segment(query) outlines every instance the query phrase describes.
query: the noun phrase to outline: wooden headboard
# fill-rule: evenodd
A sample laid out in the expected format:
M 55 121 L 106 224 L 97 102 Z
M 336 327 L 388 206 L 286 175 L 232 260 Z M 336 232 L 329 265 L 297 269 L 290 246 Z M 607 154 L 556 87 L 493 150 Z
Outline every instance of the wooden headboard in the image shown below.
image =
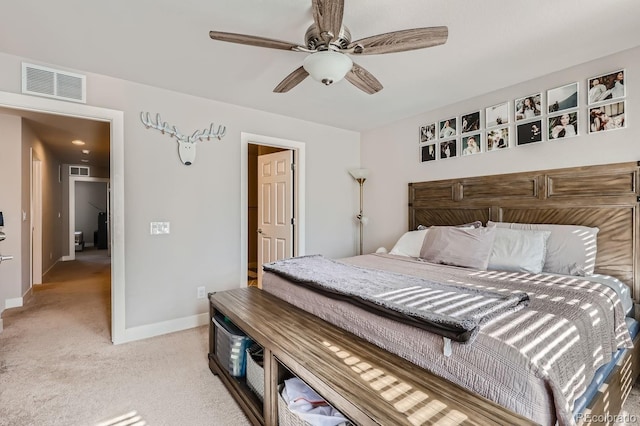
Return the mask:
M 415 230 L 418 225 L 431 226 L 454 225 L 480 220 L 485 224 L 488 220 L 506 222 L 582 225 L 599 228 L 595 272 L 616 277 L 630 286 L 635 301 L 640 302 L 639 237 L 640 212 L 638 206 L 640 191 L 638 187 L 640 172 L 640 162 L 622 163 L 517 173 L 414 183 L 409 183 L 409 230 Z

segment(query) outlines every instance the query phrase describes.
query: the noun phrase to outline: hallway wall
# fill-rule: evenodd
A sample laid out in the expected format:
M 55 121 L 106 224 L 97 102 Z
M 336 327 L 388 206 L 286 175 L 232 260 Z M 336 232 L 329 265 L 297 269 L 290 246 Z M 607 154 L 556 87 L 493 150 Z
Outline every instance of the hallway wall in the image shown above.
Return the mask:
M 0 209 L 3 213 L 5 226 L 1 229 L 6 233 L 6 239 L 0 243 L 0 254 L 14 256 L 13 260 L 0 263 L 0 313 L 6 309 L 22 303 L 21 297 L 24 293 L 22 289 L 23 274 L 21 268 L 23 254 L 21 250 L 22 244 L 21 216 L 22 190 L 20 177 L 22 172 L 21 153 L 21 145 L 12 142 L 21 138 L 21 123 L 19 117 L 0 115 L 0 151 L 2 155 L 0 162 Z

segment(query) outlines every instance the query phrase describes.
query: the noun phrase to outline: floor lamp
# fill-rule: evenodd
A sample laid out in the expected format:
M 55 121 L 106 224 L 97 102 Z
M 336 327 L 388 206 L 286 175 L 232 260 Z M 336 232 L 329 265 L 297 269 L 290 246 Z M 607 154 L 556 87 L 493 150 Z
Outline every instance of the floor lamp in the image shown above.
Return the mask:
M 348 171 L 354 179 L 358 182 L 360 191 L 360 206 L 359 213 L 356 217 L 359 223 L 359 254 L 362 255 L 363 253 L 363 229 L 364 225 L 368 222 L 368 218 L 363 215 L 363 185 L 368 176 L 368 169 L 353 169 Z

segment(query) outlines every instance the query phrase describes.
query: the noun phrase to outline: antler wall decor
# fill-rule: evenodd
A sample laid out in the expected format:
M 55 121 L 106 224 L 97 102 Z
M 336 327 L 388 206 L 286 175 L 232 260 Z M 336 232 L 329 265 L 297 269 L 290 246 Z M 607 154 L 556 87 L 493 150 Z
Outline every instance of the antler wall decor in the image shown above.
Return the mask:
M 204 140 L 210 140 L 213 138 L 220 140 L 226 133 L 226 127 L 221 125 L 214 132 L 214 125 L 212 122 L 209 129 L 200 130 L 196 130 L 192 135 L 188 136 L 181 134 L 175 126 L 171 126 L 166 122 L 162 122 L 160 114 L 156 114 L 156 122 L 152 121 L 149 113 L 141 112 L 140 117 L 142 122 L 147 129 L 152 128 L 177 139 L 179 145 L 178 150 L 181 161 L 186 165 L 190 165 L 195 161 L 196 149 L 196 142 Z

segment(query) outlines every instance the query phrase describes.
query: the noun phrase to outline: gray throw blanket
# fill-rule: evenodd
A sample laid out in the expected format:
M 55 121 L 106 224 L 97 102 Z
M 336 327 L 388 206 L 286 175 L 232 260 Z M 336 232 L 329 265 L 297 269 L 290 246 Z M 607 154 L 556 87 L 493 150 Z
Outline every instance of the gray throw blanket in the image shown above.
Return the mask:
M 327 259 L 320 255 L 312 255 L 281 260 L 263 265 L 264 270 L 272 272 L 308 288 L 334 298 L 345 300 L 389 317 L 424 329 L 455 341 L 465 343 L 472 342 L 479 330 L 481 324 L 499 315 L 525 307 L 530 299 L 526 293 L 518 292 L 508 292 L 502 293 L 478 289 L 446 283 L 440 283 L 409 275 L 353 266 Z

